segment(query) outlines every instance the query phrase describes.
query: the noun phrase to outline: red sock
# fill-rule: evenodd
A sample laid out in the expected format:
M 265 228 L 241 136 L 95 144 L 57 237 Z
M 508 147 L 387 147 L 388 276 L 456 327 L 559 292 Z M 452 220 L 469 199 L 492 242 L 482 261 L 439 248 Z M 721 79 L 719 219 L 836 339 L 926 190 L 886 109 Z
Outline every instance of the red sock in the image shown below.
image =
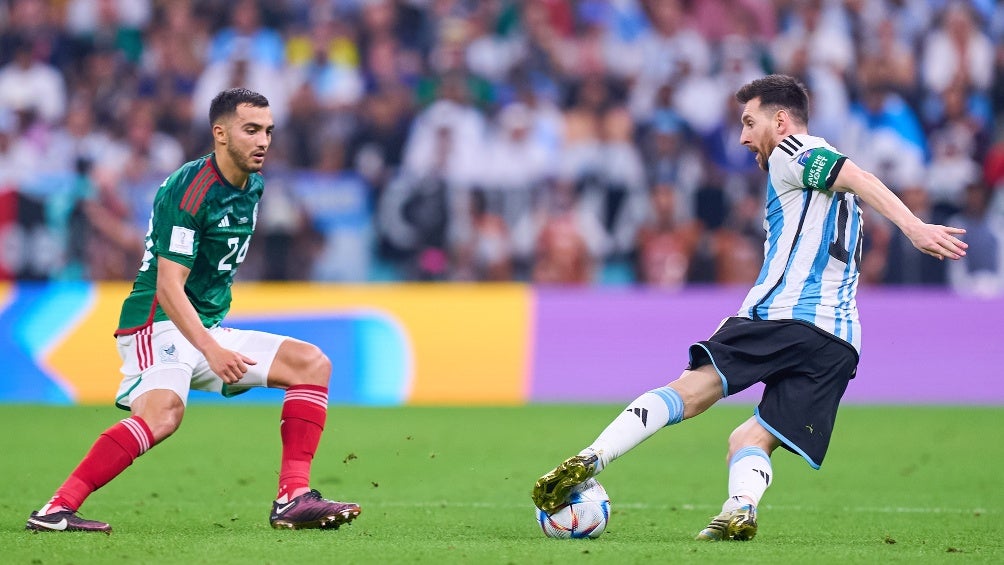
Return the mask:
M 154 438 L 147 424 L 136 415 L 119 422 L 102 433 L 77 467 L 57 491 L 49 503 L 50 507 L 62 506 L 74 511 L 78 510 L 84 501 L 90 494 L 106 484 L 127 468 L 139 456 L 148 450 L 154 444 Z
M 309 486 L 310 468 L 324 427 L 327 411 L 328 387 L 315 385 L 295 385 L 287 388 L 281 414 L 280 430 L 282 443 L 282 456 L 277 499 Z

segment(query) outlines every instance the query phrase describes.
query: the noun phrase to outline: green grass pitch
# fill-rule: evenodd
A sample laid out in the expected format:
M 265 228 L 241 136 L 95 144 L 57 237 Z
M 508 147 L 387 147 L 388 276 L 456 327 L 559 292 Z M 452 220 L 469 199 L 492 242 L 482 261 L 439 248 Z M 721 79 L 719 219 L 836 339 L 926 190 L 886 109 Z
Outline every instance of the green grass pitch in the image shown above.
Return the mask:
M 364 513 L 351 525 L 336 531 L 274 531 L 267 522 L 279 460 L 278 406 L 194 404 L 177 435 L 145 455 L 114 482 L 90 497 L 81 515 L 112 522 L 114 534 L 36 534 L 23 530 L 27 515 L 47 499 L 102 430 L 126 413 L 107 407 L 0 406 L 0 562 L 36 565 L 106 563 L 226 564 L 231 563 L 709 563 L 1004 563 L 1004 408 L 843 406 L 834 439 L 821 471 L 812 471 L 800 458 L 780 449 L 774 456 L 775 481 L 760 507 L 760 532 L 753 542 L 706 544 L 691 539 L 720 508 L 726 487 L 725 451 L 728 432 L 751 413 L 751 406 L 721 405 L 694 420 L 666 429 L 609 467 L 600 477 L 611 496 L 613 512 L 607 531 L 598 540 L 552 540 L 544 538 L 536 524 L 528 494 L 534 479 L 591 440 L 622 406 L 536 405 L 506 408 L 373 408 L 333 406 L 313 470 L 314 486 L 327 496 L 360 502 Z

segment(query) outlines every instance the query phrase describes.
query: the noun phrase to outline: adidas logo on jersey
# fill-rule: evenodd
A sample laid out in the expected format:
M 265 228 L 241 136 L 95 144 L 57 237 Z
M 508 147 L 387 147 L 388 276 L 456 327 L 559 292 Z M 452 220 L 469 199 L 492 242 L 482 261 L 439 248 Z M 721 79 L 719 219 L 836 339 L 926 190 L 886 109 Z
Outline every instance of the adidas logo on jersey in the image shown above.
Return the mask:
M 224 216 L 222 220 L 219 222 L 218 227 L 223 228 L 231 227 L 230 226 L 229 216 Z

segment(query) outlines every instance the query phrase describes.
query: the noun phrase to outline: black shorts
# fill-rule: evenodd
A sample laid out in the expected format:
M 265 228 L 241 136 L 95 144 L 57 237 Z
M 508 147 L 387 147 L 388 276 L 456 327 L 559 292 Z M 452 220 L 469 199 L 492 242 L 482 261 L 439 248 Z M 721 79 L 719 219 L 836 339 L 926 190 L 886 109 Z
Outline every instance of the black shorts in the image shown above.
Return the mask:
M 735 394 L 759 382 L 765 383 L 763 395 L 755 414 L 758 421 L 782 442 L 783 447 L 804 457 L 813 468 L 818 469 L 826 453 L 834 425 L 838 405 L 850 380 L 854 377 L 859 355 L 851 345 L 807 323 L 790 320 L 772 321 L 732 317 L 727 319 L 708 340 L 690 346 L 690 369 L 712 363 L 722 380 L 725 396 Z

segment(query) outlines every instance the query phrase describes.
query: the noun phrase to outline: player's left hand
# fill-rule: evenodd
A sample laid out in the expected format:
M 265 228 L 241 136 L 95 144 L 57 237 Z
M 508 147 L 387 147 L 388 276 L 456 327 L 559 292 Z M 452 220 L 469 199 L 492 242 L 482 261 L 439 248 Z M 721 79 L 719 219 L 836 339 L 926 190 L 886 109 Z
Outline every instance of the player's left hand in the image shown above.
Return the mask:
M 967 244 L 955 236 L 966 233 L 965 229 L 954 227 L 922 223 L 910 230 L 906 234 L 917 249 L 926 254 L 942 260 L 947 258 L 956 260 L 966 255 Z
M 204 353 L 211 370 L 227 384 L 233 384 L 239 381 L 247 371 L 249 365 L 255 365 L 256 361 L 247 357 L 239 352 L 217 346 Z

